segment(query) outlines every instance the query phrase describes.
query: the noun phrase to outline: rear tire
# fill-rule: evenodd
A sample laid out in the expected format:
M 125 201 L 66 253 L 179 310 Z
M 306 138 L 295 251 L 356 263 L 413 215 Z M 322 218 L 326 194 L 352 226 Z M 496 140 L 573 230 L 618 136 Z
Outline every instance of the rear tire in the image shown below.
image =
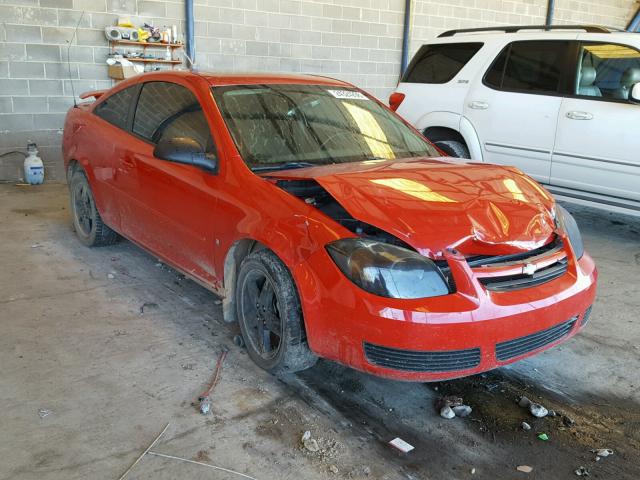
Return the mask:
M 470 158 L 470 154 L 468 149 L 466 145 L 462 142 L 454 140 L 442 140 L 434 142 L 434 144 L 448 155 L 452 157 L 468 159 Z
M 248 255 L 241 264 L 235 291 L 236 299 L 237 316 L 248 354 L 257 365 L 274 374 L 299 371 L 312 367 L 318 359 L 308 347 L 305 336 L 301 306 L 296 287 L 288 270 L 281 260 L 272 251 L 264 249 Z
M 83 171 L 79 169 L 73 172 L 70 181 L 70 198 L 73 227 L 80 242 L 89 247 L 94 247 L 111 245 L 117 242 L 119 238 L 118 234 L 106 225 L 102 220 L 96 207 L 94 199 L 87 177 Z

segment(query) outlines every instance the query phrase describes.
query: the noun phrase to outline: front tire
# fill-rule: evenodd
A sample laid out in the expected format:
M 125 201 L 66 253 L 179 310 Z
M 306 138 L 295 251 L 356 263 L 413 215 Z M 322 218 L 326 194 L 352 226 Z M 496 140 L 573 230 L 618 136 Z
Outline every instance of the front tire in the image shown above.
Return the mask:
M 80 242 L 89 247 L 93 247 L 111 245 L 118 241 L 119 237 L 117 233 L 107 226 L 102 220 L 96 207 L 94 199 L 89 183 L 85 174 L 82 170 L 77 170 L 73 172 L 70 181 L 70 190 L 71 210 L 74 230 Z
M 248 354 L 257 365 L 274 374 L 299 371 L 312 367 L 318 359 L 309 349 L 305 336 L 301 306 L 296 287 L 287 268 L 273 252 L 265 249 L 252 253 L 245 258 L 241 265 L 235 290 L 236 296 L 237 316 Z

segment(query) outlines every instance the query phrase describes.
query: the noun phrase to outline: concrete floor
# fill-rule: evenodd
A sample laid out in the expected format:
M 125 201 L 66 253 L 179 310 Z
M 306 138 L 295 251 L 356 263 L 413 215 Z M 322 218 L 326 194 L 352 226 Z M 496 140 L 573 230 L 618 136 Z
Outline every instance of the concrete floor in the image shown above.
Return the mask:
M 87 249 L 77 242 L 70 228 L 66 185 L 49 184 L 38 187 L 0 185 L 0 422 L 0 479 L 118 479 L 169 422 L 169 427 L 153 451 L 227 468 L 257 479 L 399 478 L 520 478 L 553 479 L 576 478 L 573 470 L 584 465 L 594 478 L 636 479 L 640 477 L 640 324 L 636 318 L 640 305 L 640 220 L 570 206 L 583 230 L 586 245 L 600 269 L 600 289 L 590 325 L 585 332 L 557 349 L 487 375 L 436 384 L 408 384 L 378 379 L 323 361 L 311 370 L 278 380 L 255 367 L 243 350 L 232 345 L 233 328 L 223 324 L 218 299 L 127 241 L 102 249 Z M 242 476 L 148 454 L 130 473 L 127 479 L 230 479 Z M 214 397 L 213 414 L 205 418 L 192 405 L 211 377 L 215 360 L 223 344 L 231 349 Z M 470 418 L 447 421 L 438 417 L 432 403 L 442 393 L 460 394 L 475 409 Z M 523 392 L 577 421 L 575 426 L 566 427 L 559 417 L 534 420 L 513 402 Z M 417 447 L 405 457 L 394 453 L 385 444 L 398 435 Z M 322 449 L 314 453 L 299 448 L 303 431 L 310 430 Z M 596 462 L 591 448 L 613 448 L 615 455 Z M 515 471 L 518 464 L 534 467 L 530 475 Z M 533 424 L 531 433 L 520 430 L 523 419 Z M 535 437 L 542 431 L 551 439 L 545 443 Z

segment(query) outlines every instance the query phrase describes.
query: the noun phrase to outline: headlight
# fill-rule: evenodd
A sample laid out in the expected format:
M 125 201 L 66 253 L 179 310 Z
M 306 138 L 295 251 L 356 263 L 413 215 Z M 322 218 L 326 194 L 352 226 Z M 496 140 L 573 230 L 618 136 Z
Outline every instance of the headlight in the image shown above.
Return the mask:
M 381 242 L 361 239 L 342 239 L 327 245 L 327 251 L 340 269 L 351 281 L 366 291 L 386 298 L 413 299 L 431 297 L 449 294 L 449 289 L 442 273 L 434 262 L 410 250 Z
M 567 234 L 577 259 L 582 258 L 584 251 L 584 247 L 580 231 L 576 222 L 572 215 L 564 208 L 560 205 L 556 205 L 556 223 L 558 227 Z

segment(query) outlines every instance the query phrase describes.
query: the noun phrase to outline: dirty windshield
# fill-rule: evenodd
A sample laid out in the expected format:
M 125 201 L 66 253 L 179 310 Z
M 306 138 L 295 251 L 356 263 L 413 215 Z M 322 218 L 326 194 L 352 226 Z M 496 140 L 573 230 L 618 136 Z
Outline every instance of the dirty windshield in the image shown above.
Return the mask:
M 336 86 L 274 84 L 270 85 L 250 85 L 214 87 L 214 97 L 235 142 L 245 162 L 254 170 L 267 170 L 281 168 L 297 168 L 325 164 L 384 159 L 396 159 L 420 156 L 435 156 L 437 152 L 432 145 L 415 133 L 393 114 L 357 90 Z

